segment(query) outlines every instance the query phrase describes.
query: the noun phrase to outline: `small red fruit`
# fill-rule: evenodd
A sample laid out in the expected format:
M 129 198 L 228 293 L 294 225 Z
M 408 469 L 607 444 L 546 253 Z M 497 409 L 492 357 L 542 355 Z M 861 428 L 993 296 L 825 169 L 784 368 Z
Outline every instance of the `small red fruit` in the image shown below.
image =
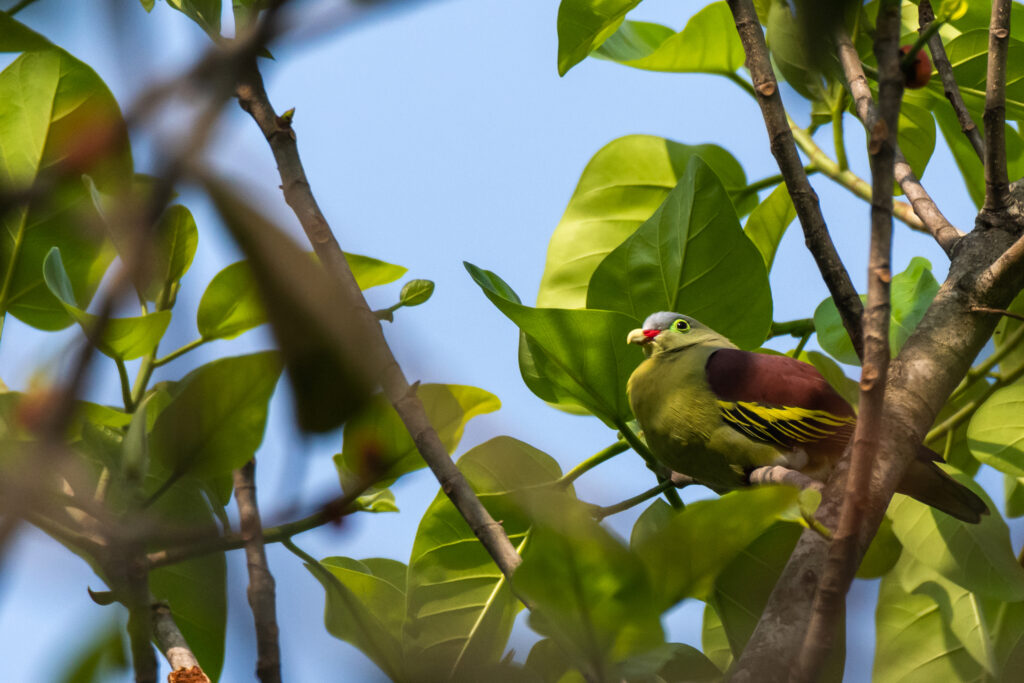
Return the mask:
M 903 68 L 904 80 L 905 87 L 909 89 L 919 89 L 925 87 L 931 78 L 932 64 L 926 50 L 919 50 L 914 61 L 910 64 Z M 900 48 L 901 55 L 907 55 L 913 46 L 908 45 Z

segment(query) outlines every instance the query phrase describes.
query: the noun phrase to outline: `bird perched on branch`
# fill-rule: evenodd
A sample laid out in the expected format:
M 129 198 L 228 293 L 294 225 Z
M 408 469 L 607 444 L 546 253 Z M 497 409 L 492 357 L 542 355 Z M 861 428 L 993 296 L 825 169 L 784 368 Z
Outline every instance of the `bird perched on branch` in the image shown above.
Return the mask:
M 786 357 L 741 351 L 726 338 L 690 317 L 670 311 L 649 315 L 642 327 L 629 333 L 627 341 L 640 345 L 647 357 L 630 376 L 627 389 L 631 406 L 654 455 L 669 467 L 717 488 L 733 488 L 744 483 L 744 474 L 759 466 L 781 465 L 825 481 L 851 439 L 856 422 L 855 411 L 811 365 Z M 977 523 L 989 509 L 978 496 L 951 478 L 936 465 L 941 456 L 922 446 L 907 470 L 897 490 L 963 521 Z

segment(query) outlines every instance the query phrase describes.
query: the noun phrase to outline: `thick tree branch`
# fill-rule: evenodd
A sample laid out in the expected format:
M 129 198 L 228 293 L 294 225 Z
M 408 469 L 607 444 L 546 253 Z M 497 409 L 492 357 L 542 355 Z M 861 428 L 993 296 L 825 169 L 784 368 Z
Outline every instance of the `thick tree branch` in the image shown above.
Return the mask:
M 169 683 L 209 683 L 209 679 L 202 670 L 197 660 L 174 621 L 170 608 L 166 603 L 158 602 L 152 604 L 152 630 L 154 639 L 167 660 L 171 670 L 168 679 Z
M 816 195 L 809 183 L 790 130 L 762 30 L 751 0 L 728 0 L 743 47 L 758 103 L 762 111 L 770 141 L 771 149 L 784 178 L 805 235 L 806 243 L 836 304 L 844 325 L 858 354 L 861 355 L 861 316 L 863 308 L 859 297 L 829 235 Z
M 275 597 L 275 581 L 269 569 L 264 546 L 262 525 L 256 496 L 255 475 L 255 459 L 251 461 L 233 473 L 235 498 L 239 512 L 241 535 L 244 541 L 249 577 L 247 596 L 254 617 L 257 645 L 257 678 L 264 683 L 281 682 L 280 662 Z
M 379 321 L 368 307 L 329 225 L 313 195 L 298 153 L 294 132 L 290 125 L 277 117 L 266 93 L 260 73 L 253 62 L 238 84 L 236 94 L 241 107 L 251 115 L 268 141 L 278 166 L 285 200 L 293 210 L 323 266 L 348 296 L 339 315 L 363 328 L 368 336 L 363 342 L 384 393 L 399 415 L 420 453 L 451 500 L 504 574 L 509 577 L 521 560 L 500 524 L 494 520 L 477 498 L 462 474 L 452 461 L 427 417 L 422 404 L 408 382 L 386 343 Z
M 1005 143 L 1005 108 L 1006 66 L 1009 38 L 1011 0 L 993 0 L 989 34 L 985 105 L 983 117 L 985 128 L 985 151 L 984 160 L 986 191 L 983 213 L 1003 210 L 1009 202 L 1009 184 Z
M 963 234 L 947 220 L 917 178 L 897 146 L 895 153 L 895 179 L 913 206 L 915 212 L 936 241 L 948 255 L 952 256 L 954 247 Z M 853 98 L 856 112 L 866 129 L 870 140 L 875 137 L 874 130 L 879 116 L 874 104 L 872 95 L 857 52 L 845 30 L 840 28 L 836 35 L 838 57 Z M 890 195 L 891 190 L 887 190 L 885 194 Z
M 962 97 L 940 35 L 936 32 L 932 34 L 927 43 L 931 53 L 932 61 L 940 76 L 943 86 L 944 92 L 956 115 L 962 131 L 977 154 L 980 160 L 984 160 L 984 143 L 980 132 L 967 109 Z M 921 0 L 919 7 L 919 34 L 925 34 L 935 19 L 934 12 L 929 0 Z
M 802 650 L 791 681 L 810 683 L 816 679 L 831 649 L 839 620 L 844 613 L 845 598 L 860 562 L 857 547 L 861 524 L 869 505 L 887 507 L 888 500 L 876 501 L 869 498 L 871 474 L 880 439 L 889 356 L 890 285 L 891 279 L 890 257 L 892 233 L 891 188 L 893 184 L 899 110 L 903 89 L 899 50 L 900 6 L 898 0 L 883 1 L 880 5 L 876 27 L 875 50 L 879 65 L 879 115 L 871 129 L 869 144 L 872 179 L 871 235 L 868 280 L 868 296 L 864 316 L 864 354 L 861 373 L 858 417 L 850 456 L 851 461 L 836 531 L 829 547 L 824 572 L 820 580 Z

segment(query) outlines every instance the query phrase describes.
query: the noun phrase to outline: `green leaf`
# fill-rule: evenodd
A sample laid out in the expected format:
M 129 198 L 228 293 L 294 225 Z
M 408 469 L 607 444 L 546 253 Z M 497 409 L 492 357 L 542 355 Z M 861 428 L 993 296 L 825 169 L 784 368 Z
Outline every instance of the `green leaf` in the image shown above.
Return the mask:
M 132 162 L 123 120 L 114 97 L 91 68 L 57 48 L 28 52 L 15 59 L 0 75 L 0 185 L 13 189 L 27 189 L 42 176 L 57 184 L 31 205 L 14 207 L 0 215 L 0 312 L 9 312 L 28 325 L 49 331 L 64 328 L 74 321 L 62 304 L 50 293 L 43 280 L 43 262 L 50 249 L 57 246 L 64 255 L 67 276 L 82 306 L 86 308 L 114 254 L 103 233 L 92 228 L 96 220 L 95 210 L 80 176 L 87 173 L 107 192 L 130 185 Z
M 657 672 L 658 678 L 664 681 L 684 681 L 688 683 L 717 683 L 723 680 L 723 673 L 705 654 L 689 645 L 678 643 L 671 643 L 666 645 L 665 650 L 670 657 Z
M 155 0 L 140 0 L 141 4 L 147 13 L 151 12 L 155 5 Z
M 702 625 L 702 646 L 704 652 L 711 662 L 715 664 L 721 671 L 727 671 L 733 662 L 732 652 L 724 626 L 714 607 L 710 600 L 705 606 Z M 797 527 L 790 525 L 783 525 L 793 531 L 795 537 Z
M 355 502 L 352 507 L 356 510 L 375 513 L 386 512 L 399 512 L 393 492 L 389 489 L 383 489 L 375 490 L 371 493 L 360 496 Z
M 407 616 L 404 640 L 407 662 L 415 662 L 418 680 L 481 680 L 477 674 L 489 662 L 497 661 L 503 653 L 515 616 L 522 606 L 510 590 L 500 571 L 445 493 L 440 490 L 420 521 L 412 549 L 408 575 Z M 516 501 L 518 491 L 550 484 L 559 478 L 561 472 L 556 460 L 527 444 L 502 435 L 473 448 L 460 458 L 457 464 L 478 497 L 495 519 L 500 519 L 504 530 L 514 545 L 519 545 L 526 536 L 530 521 Z
M 152 460 L 176 475 L 187 473 L 197 477 L 209 478 L 228 473 L 250 461 L 263 438 L 269 401 L 282 369 L 281 355 L 272 351 L 215 360 L 192 371 L 181 380 L 178 392 L 156 420 L 150 435 L 150 449 Z
M 368 477 L 372 478 L 377 488 L 387 487 L 402 475 L 427 466 L 420 456 L 413 440 L 391 403 L 382 394 L 375 394 L 369 401 L 363 410 L 346 423 L 342 451 L 333 457 L 344 490 L 352 490 Z M 417 389 L 417 396 L 423 404 L 427 416 L 449 454 L 456 449 L 462 437 L 465 426 L 472 417 L 496 411 L 501 407 L 499 399 L 485 390 L 469 386 L 437 384 L 420 384 Z
M 0 17 L 0 52 L 11 53 L 19 53 L 34 50 L 43 50 L 55 47 L 44 37 L 18 21 L 6 12 L 1 12 Z
M 618 680 L 617 664 L 634 655 L 652 650 L 664 642 L 659 607 L 640 560 L 592 518 L 587 508 L 563 493 L 549 490 L 537 493 L 529 503 L 534 526 L 523 559 L 513 578 L 516 589 L 536 607 L 531 613 L 530 624 L 533 629 L 559 643 L 573 662 L 598 680 Z
M 913 257 L 907 269 L 893 277 L 891 284 L 890 350 L 893 357 L 897 355 L 902 346 L 921 320 L 938 290 L 939 286 L 930 270 L 932 264 L 922 257 Z M 814 314 L 814 323 L 819 342 L 824 350 L 841 362 L 859 366 L 859 361 L 840 318 L 833 300 L 829 297 L 818 306 Z M 861 294 L 862 302 L 867 299 Z
M 200 335 L 205 339 L 228 339 L 233 338 L 246 331 L 267 322 L 266 313 L 260 300 L 251 269 L 247 261 L 239 261 L 224 268 L 214 276 L 201 297 L 197 312 L 197 325 Z
M 604 258 L 591 277 L 587 295 L 587 308 L 619 311 L 639 321 L 658 311 L 677 311 L 695 317 L 744 348 L 756 348 L 766 339 L 772 320 L 772 300 L 763 260 L 757 249 L 743 233 L 724 188 L 711 168 L 699 157 L 691 158 L 677 185 L 650 219 Z
M 167 0 L 168 5 L 186 15 L 196 23 L 209 35 L 215 39 L 220 38 L 221 26 L 221 0 Z
M 82 647 L 74 646 L 77 651 L 67 663 L 59 680 L 68 683 L 102 683 L 124 677 L 131 668 L 124 640 L 125 627 L 121 619 L 110 619 L 105 626 L 93 625 L 88 636 L 89 642 Z
M 574 396 L 575 383 L 550 357 L 537 342 L 521 331 L 518 353 L 520 372 L 526 386 L 537 396 L 559 410 L 581 415 L 591 414 Z
M 838 364 L 828 356 L 816 351 L 802 351 L 798 360 L 811 364 L 846 401 L 856 408 L 858 404 L 860 395 L 859 383 L 846 375 Z
M 927 447 L 942 455 L 946 462 L 966 474 L 974 476 L 980 467 L 980 463 L 971 452 L 967 436 L 969 425 L 969 420 L 960 423 L 953 431 L 951 439 L 948 432 L 925 442 Z M 973 402 L 981 399 L 988 386 L 986 382 L 975 382 L 965 389 L 958 389 L 944 405 L 935 419 L 935 425 L 939 425 Z
M 171 609 L 173 618 L 203 669 L 212 680 L 218 679 L 223 665 L 227 615 L 227 583 L 225 553 L 216 552 L 153 570 L 149 574 L 150 591 L 158 599 L 167 602 Z M 172 487 L 157 500 L 148 511 L 156 517 L 156 521 L 174 529 L 189 529 L 194 533 L 209 537 L 218 535 L 218 529 L 209 505 L 199 489 L 182 482 Z
M 784 0 L 772 0 L 766 22 L 765 38 L 772 55 L 773 61 L 782 77 L 801 95 L 812 101 L 821 100 L 824 96 L 825 90 L 820 76 L 812 60 L 808 45 L 809 40 L 792 14 L 789 4 Z
M 630 547 L 635 550 L 640 546 L 650 543 L 651 539 L 660 529 L 669 524 L 676 512 L 664 499 L 658 498 L 641 513 L 633 527 L 630 539 Z
M 156 237 L 155 260 L 151 282 L 146 292 L 146 297 L 152 301 L 157 301 L 162 291 L 178 283 L 190 267 L 196 251 L 198 239 L 198 232 L 195 221 L 190 211 L 181 204 L 168 207 L 156 225 Z
M 567 673 L 572 665 L 563 649 L 553 640 L 545 638 L 540 640 L 531 648 L 526 661 L 526 667 L 535 673 L 546 683 L 559 683 Z
M 435 286 L 433 281 L 422 279 L 414 279 L 406 283 L 402 288 L 400 294 L 400 301 L 403 306 L 417 306 L 422 304 L 429 300 L 433 293 Z
M 1005 349 L 1012 341 L 1012 336 L 1024 325 L 1024 321 L 1019 320 L 1003 315 L 993 334 L 993 339 L 996 351 L 1006 352 L 998 366 L 1001 373 L 1007 375 L 1019 369 L 1024 363 L 1024 343 L 1016 343 L 1012 349 Z M 1008 311 L 1020 315 L 1024 315 L 1024 293 L 1020 293 L 1007 308 Z
M 743 192 L 747 182 L 742 167 L 727 151 L 713 144 L 691 146 L 652 136 L 630 135 L 613 141 L 597 152 L 587 165 L 548 246 L 547 259 L 536 303 L 540 307 L 581 308 L 585 306 L 591 275 L 605 256 L 620 244 L 654 213 L 677 183 L 692 156 L 698 155 L 708 163 L 722 182 L 741 215 L 748 213 L 757 203 L 756 194 Z
M 379 559 L 359 561 L 343 557 L 329 557 L 314 565 L 306 564 L 307 569 L 320 581 L 326 590 L 325 625 L 329 633 L 356 646 L 393 680 L 404 680 L 404 665 L 401 647 L 401 632 L 405 599 L 404 585 L 405 565 L 391 560 Z
M 971 419 L 967 432 L 968 444 L 972 454 L 976 459 L 1005 473 L 1017 477 L 1024 477 L 1024 384 L 1016 383 L 996 391 L 981 405 Z
M 345 257 L 361 290 L 365 290 L 373 287 L 387 284 L 396 281 L 406 274 L 407 268 L 370 257 L 346 252 Z
M 706 598 L 720 572 L 754 540 L 795 504 L 799 490 L 784 486 L 764 486 L 732 491 L 717 499 L 692 503 L 680 512 L 666 519 L 666 523 L 656 532 L 648 534 L 633 548 L 642 560 L 656 588 L 663 607 L 671 605 L 686 597 Z
M 656 71 L 679 72 L 699 72 L 717 74 L 732 74 L 744 65 L 744 53 L 731 14 L 725 2 L 714 2 L 696 13 L 679 34 L 661 25 L 642 22 L 624 21 L 617 31 L 598 48 L 594 55 L 633 67 Z
M 902 551 L 902 547 L 892 529 L 892 520 L 886 515 L 882 521 L 863 558 L 856 574 L 857 578 L 868 579 L 881 577 L 891 570 L 898 560 Z
M 93 333 L 100 320 L 99 316 L 88 313 L 77 306 L 72 283 L 64 266 L 60 250 L 54 246 L 44 260 L 42 270 L 47 288 L 90 338 L 93 344 L 105 355 L 120 360 L 132 360 L 151 352 L 158 344 L 170 322 L 171 311 L 161 311 L 134 318 L 114 318 L 107 320 L 101 336 L 96 338 Z
M 785 184 L 779 184 L 751 213 L 744 228 L 745 234 L 760 252 L 767 270 L 771 270 L 777 249 L 786 230 L 797 215 Z
M 1018 564 L 1011 548 L 1008 528 L 991 502 L 987 501 L 991 514 L 983 516 L 980 524 L 967 524 L 905 496 L 897 494 L 890 505 L 889 514 L 893 522 L 893 530 L 907 554 L 951 581 L 982 596 L 1004 600 L 1024 601 L 1024 569 Z M 985 494 L 964 475 L 953 474 L 954 478 L 986 498 Z
M 931 597 L 911 593 L 903 588 L 901 578 L 901 565 L 914 561 L 911 555 L 905 554 L 896 568 L 882 578 L 876 614 L 876 645 L 872 680 L 876 683 L 905 683 L 909 681 L 953 681 L 984 680 L 984 670 L 958 642 L 946 623 L 938 606 Z
M 935 122 L 930 111 L 905 101 L 900 106 L 898 137 L 900 148 L 915 174 L 919 179 L 923 177 L 924 172 L 934 150 L 936 137 L 935 128 Z
M 1009 475 L 1004 475 L 1004 480 L 1006 503 L 1006 512 L 1007 516 L 1012 518 L 1024 516 L 1024 477 L 1013 477 Z
M 975 30 L 966 31 L 946 45 L 946 51 L 953 69 L 954 76 L 961 88 L 973 89 L 977 94 L 964 92 L 965 103 L 979 114 L 984 104 L 984 96 L 988 55 L 988 28 L 980 28 Z M 1012 37 L 1007 38 L 1006 94 L 1007 117 L 1016 119 L 1024 118 L 1024 42 Z M 983 121 L 980 115 L 972 116 L 977 123 Z
M 641 0 L 562 0 L 559 6 L 557 21 L 558 47 L 558 71 L 560 76 L 564 76 L 570 69 L 585 58 L 615 32 L 625 15 L 638 4 Z
M 610 425 L 631 419 L 631 412 L 625 393 L 626 381 L 639 360 L 634 350 L 625 343 L 626 335 L 636 325 L 633 319 L 620 313 L 607 311 L 531 308 L 520 304 L 506 283 L 493 273 L 465 263 L 467 270 L 489 299 L 543 350 L 546 360 L 557 367 L 559 372 L 554 378 L 561 390 L 571 395 L 578 404 Z

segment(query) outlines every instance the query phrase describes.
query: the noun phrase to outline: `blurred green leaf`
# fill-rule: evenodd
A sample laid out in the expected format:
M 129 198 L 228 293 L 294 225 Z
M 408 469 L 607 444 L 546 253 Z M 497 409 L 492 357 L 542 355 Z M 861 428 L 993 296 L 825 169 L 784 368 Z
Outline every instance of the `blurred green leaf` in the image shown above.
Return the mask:
M 772 0 L 766 21 L 765 38 L 775 65 L 782 77 L 801 95 L 812 101 L 820 100 L 824 97 L 825 89 L 820 75 L 811 58 L 807 39 L 793 15 L 789 4 L 784 0 Z
M 533 645 L 526 660 L 526 667 L 535 673 L 546 683 L 557 683 L 565 677 L 572 664 L 564 650 L 554 641 L 547 638 L 543 638 Z
M 373 479 L 375 488 L 380 489 L 389 486 L 402 475 L 427 466 L 420 456 L 414 442 L 391 403 L 382 394 L 375 394 L 361 411 L 345 424 L 342 452 L 333 457 L 343 489 L 350 492 L 368 477 Z M 431 423 L 449 454 L 457 448 L 466 424 L 474 417 L 499 410 L 500 402 L 496 396 L 480 388 L 460 385 L 422 384 L 417 387 L 417 394 Z
M 676 512 L 663 498 L 657 498 L 643 511 L 634 524 L 630 538 L 630 547 L 635 550 L 639 547 L 650 543 L 652 538 L 663 528 L 670 523 Z
M 55 186 L 28 206 L 13 207 L 0 216 L 0 275 L 0 313 L 9 312 L 28 325 L 49 331 L 66 327 L 74 320 L 43 283 L 43 265 L 47 253 L 56 246 L 63 254 L 68 278 L 82 306 L 86 308 L 114 254 L 102 228 L 80 175 L 89 174 L 104 191 L 114 192 L 131 184 L 132 162 L 124 125 L 117 103 L 99 76 L 89 67 L 58 48 L 30 51 L 16 58 L 0 75 L 0 185 L 25 191 L 43 176 Z
M 584 59 L 614 33 L 627 13 L 639 4 L 640 0 L 561 0 L 557 18 L 558 50 L 558 71 L 560 76 L 564 76 L 571 68 Z
M 763 260 L 757 249 L 743 233 L 724 188 L 712 169 L 698 156 L 689 161 L 677 185 L 651 217 L 630 236 L 603 259 L 591 277 L 587 294 L 587 308 L 622 312 L 639 322 L 656 311 L 676 311 L 693 316 L 746 349 L 756 348 L 766 339 L 772 320 L 772 300 Z
M 731 13 L 725 2 L 714 2 L 697 12 L 678 33 L 664 26 L 643 22 L 626 21 L 596 50 L 595 55 L 636 68 L 672 72 L 699 72 L 717 74 L 732 74 L 744 65 L 744 54 Z
M 902 102 L 899 115 L 898 139 L 900 148 L 915 174 L 919 179 L 923 177 L 927 164 L 934 150 L 936 137 L 935 122 L 930 111 L 908 102 Z
M 514 576 L 514 587 L 534 606 L 530 616 L 531 629 L 560 643 L 573 662 L 595 680 L 617 680 L 621 674 L 619 664 L 632 656 L 655 649 L 664 642 L 659 609 L 641 561 L 592 518 L 587 508 L 565 494 L 551 490 L 537 493 L 529 502 L 533 526 L 523 560 Z
M 1000 371 L 1004 375 L 1008 375 L 1024 365 L 1024 342 L 1015 344 L 1011 350 L 1005 347 L 1012 342 L 1011 337 L 1024 325 L 1024 321 L 1018 320 L 1008 316 L 1002 316 L 993 335 L 993 339 L 996 351 L 1006 352 L 998 366 Z M 1024 293 L 1019 293 L 1006 310 L 1024 316 Z
M 153 461 L 175 474 L 187 473 L 197 477 L 207 478 L 231 472 L 249 461 L 262 441 L 266 422 L 269 400 L 280 376 L 282 365 L 280 354 L 270 351 L 215 360 L 192 371 L 179 382 L 178 392 L 156 420 L 150 435 L 150 452 Z
M 1024 384 L 1015 383 L 996 391 L 979 407 L 971 419 L 967 431 L 968 444 L 972 454 L 977 460 L 1007 474 L 1017 477 L 1024 477 Z
M 974 93 L 969 91 L 963 93 L 965 102 L 971 110 L 975 122 L 982 122 L 981 111 L 984 105 L 984 96 L 988 55 L 988 27 L 967 31 L 946 44 L 946 52 L 952 66 L 954 75 L 961 88 L 973 89 Z M 1024 42 L 1012 37 L 1007 38 L 1006 95 L 1007 117 L 1017 119 L 1024 118 Z
M 202 28 L 210 37 L 216 39 L 220 37 L 221 27 L 221 0 L 167 0 L 168 5 L 186 15 Z
M 1024 516 L 1024 477 L 1014 477 L 1010 475 L 1004 475 L 1004 481 L 1006 504 L 1006 513 L 1008 517 L 1012 518 Z
M 665 516 L 663 526 L 656 531 L 646 533 L 633 549 L 643 562 L 656 588 L 658 597 L 663 607 L 667 607 L 686 597 L 706 598 L 720 572 L 754 540 L 795 504 L 799 490 L 784 486 L 765 486 L 734 490 L 717 499 L 695 502 L 671 517 Z
M 67 312 L 82 328 L 97 348 L 107 356 L 121 360 L 132 360 L 151 352 L 156 347 L 170 323 L 171 311 L 160 311 L 134 318 L 113 318 L 107 320 L 101 336 L 97 338 L 92 335 L 100 319 L 78 307 L 72 283 L 64 266 L 60 250 L 56 246 L 47 253 L 42 269 L 46 286 Z
M 65 683 L 102 683 L 112 680 L 127 673 L 131 667 L 124 641 L 124 625 L 121 618 L 111 619 L 105 626 L 94 626 L 89 635 L 89 641 L 74 654 L 72 659 L 67 663 L 64 672 L 59 679 Z
M 205 339 L 230 339 L 267 321 L 266 314 L 259 297 L 251 269 L 247 261 L 239 261 L 228 266 L 218 272 L 210 282 L 202 296 L 197 311 L 197 325 L 200 335 Z
M 487 664 L 500 659 L 511 631 L 513 619 L 522 607 L 492 559 L 445 493 L 440 490 L 420 521 L 413 545 L 409 567 L 407 595 L 407 617 L 403 640 L 407 661 L 415 663 L 419 680 L 482 680 L 479 674 Z M 499 519 L 513 545 L 520 545 L 531 523 L 518 504 L 516 492 L 553 483 L 562 475 L 558 464 L 550 456 L 516 439 L 500 435 L 470 450 L 456 463 L 480 500 L 495 519 Z
M 727 634 L 720 618 L 715 610 L 713 603 L 709 601 L 705 606 L 703 614 L 701 643 L 705 654 L 721 671 L 727 671 L 733 662 L 733 657 Z M 784 525 L 788 528 L 798 529 L 791 525 Z
M 980 463 L 971 452 L 967 436 L 970 420 L 960 423 L 953 431 L 951 439 L 948 432 L 925 442 L 926 446 L 936 452 L 942 454 L 947 463 L 970 476 L 974 476 L 980 467 Z M 972 384 L 965 389 L 958 389 L 944 405 L 935 419 L 935 425 L 939 425 L 969 404 L 980 399 L 987 390 L 987 383 L 980 381 Z
M 1017 562 L 1011 547 L 1008 528 L 987 496 L 967 477 L 953 473 L 954 478 L 985 498 L 992 514 L 983 516 L 979 525 L 962 522 L 908 497 L 897 494 L 890 505 L 889 514 L 893 523 L 893 531 L 903 546 L 904 552 L 949 580 L 980 595 L 996 599 L 1017 601 L 1024 600 L 1024 569 Z
M 54 47 L 52 43 L 43 36 L 18 21 L 6 12 L 0 12 L 0 52 L 8 53 L 50 49 Z
M 938 290 L 939 286 L 931 272 L 931 264 L 923 257 L 913 257 L 906 269 L 892 278 L 891 286 L 890 349 L 894 358 L 922 318 Z M 814 314 L 814 323 L 819 342 L 824 350 L 841 362 L 859 366 L 859 361 L 840 318 L 833 300 L 829 297 L 818 306 Z
M 385 512 L 399 512 L 396 502 L 394 493 L 388 488 L 374 490 L 370 493 L 360 496 L 353 505 L 354 509 L 361 511 L 376 513 Z
M 904 683 L 908 681 L 951 681 L 984 680 L 984 670 L 958 642 L 946 623 L 938 606 L 933 599 L 925 595 L 914 594 L 903 588 L 901 578 L 902 566 L 913 561 L 912 555 L 905 553 L 895 569 L 882 578 L 876 614 L 876 644 L 872 680 L 876 683 Z
M 786 230 L 797 215 L 785 184 L 779 184 L 751 213 L 744 228 L 745 234 L 760 252 L 767 270 L 771 270 L 777 249 Z
M 156 237 L 155 260 L 152 281 L 145 294 L 149 300 L 155 301 L 159 298 L 161 291 L 180 281 L 191 265 L 196 251 L 198 240 L 198 232 L 195 221 L 190 211 L 182 205 L 172 205 L 164 212 L 156 226 Z
M 664 653 L 668 658 L 657 671 L 657 680 L 691 683 L 717 683 L 723 680 L 723 673 L 703 652 L 689 645 L 678 643 L 668 643 L 664 648 Z
M 625 392 L 626 381 L 639 360 L 634 350 L 625 343 L 626 336 L 636 323 L 632 318 L 617 312 L 589 310 L 571 310 L 548 308 L 532 308 L 520 304 L 506 283 L 493 273 L 465 263 L 467 270 L 489 299 L 525 333 L 529 336 L 544 353 L 546 361 L 557 367 L 559 374 L 550 377 L 580 405 L 610 425 L 630 419 L 632 415 Z
M 756 194 L 742 192 L 748 183 L 743 169 L 729 153 L 716 145 L 684 145 L 662 138 L 640 135 L 630 135 L 613 141 L 597 152 L 587 165 L 548 246 L 546 265 L 538 293 L 537 305 L 541 307 L 580 308 L 585 306 L 591 275 L 605 256 L 620 244 L 654 213 L 678 182 L 692 156 L 699 155 L 711 167 L 722 182 L 740 215 L 748 214 L 757 204 Z

